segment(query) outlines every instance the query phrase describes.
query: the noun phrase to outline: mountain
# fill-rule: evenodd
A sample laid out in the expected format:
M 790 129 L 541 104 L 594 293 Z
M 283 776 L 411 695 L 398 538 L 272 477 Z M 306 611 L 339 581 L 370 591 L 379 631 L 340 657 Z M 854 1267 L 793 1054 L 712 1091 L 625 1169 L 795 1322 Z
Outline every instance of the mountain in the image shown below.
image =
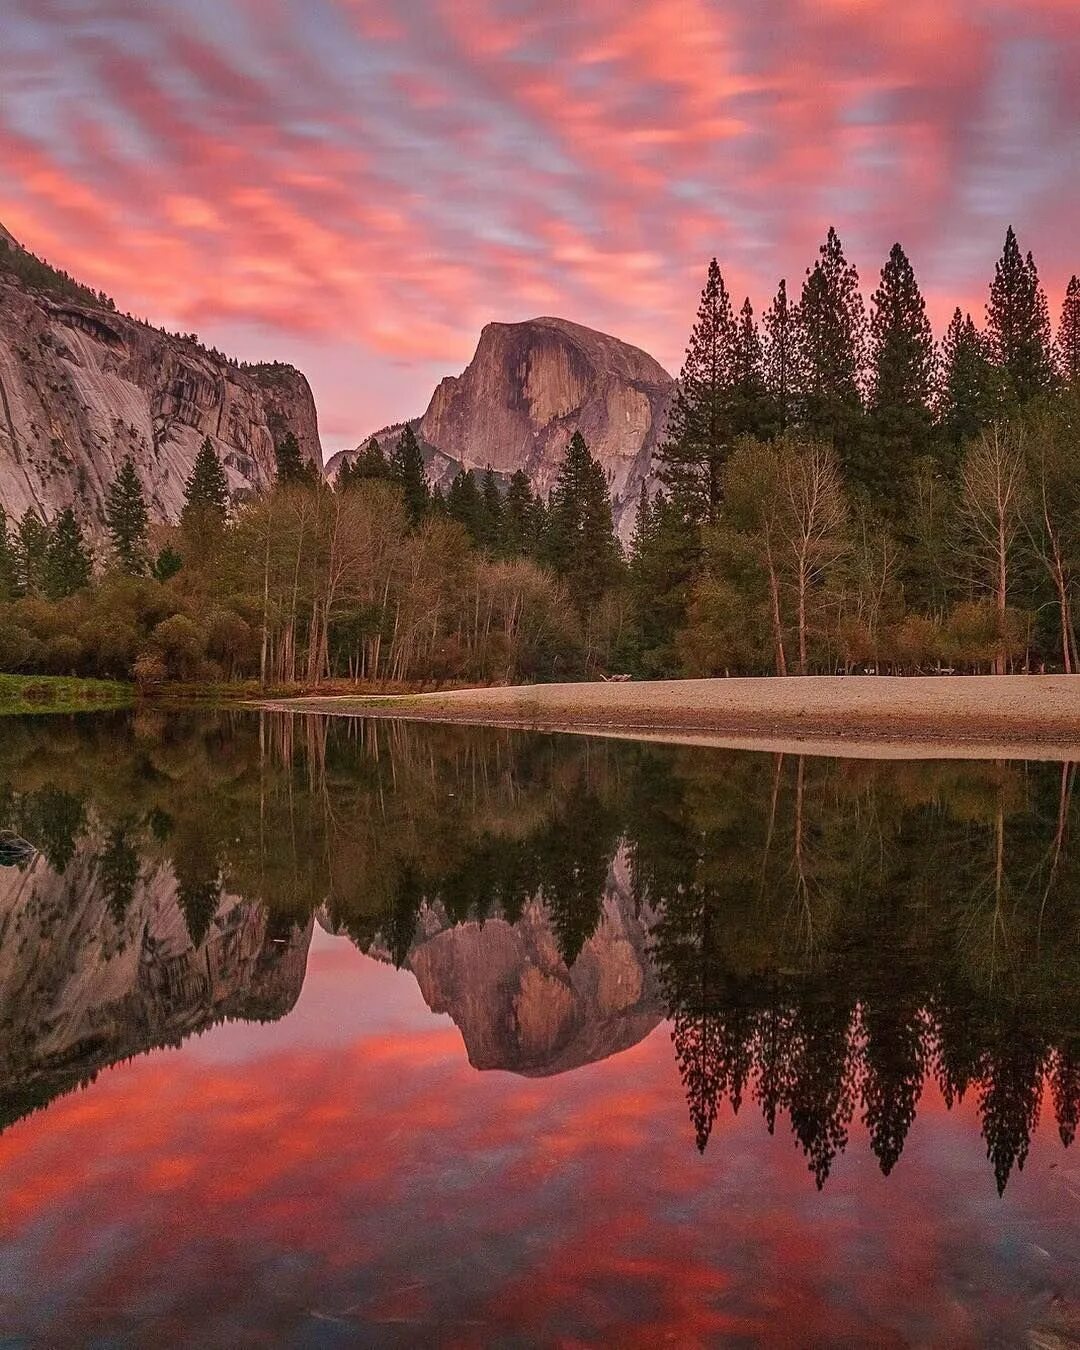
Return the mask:
M 0 866 L 0 1128 L 89 1080 L 103 1067 L 179 1041 L 228 1019 L 271 1021 L 282 1017 L 294 1006 L 303 985 L 312 924 L 275 934 L 265 907 L 223 895 L 206 933 L 197 946 L 190 937 L 174 875 L 167 865 L 144 864 L 122 914 L 111 902 L 98 842 L 83 841 L 61 876 L 40 855 L 25 869 Z
M 598 925 L 569 966 L 563 957 L 550 911 L 541 894 L 529 900 L 515 923 L 498 917 L 460 923 L 450 922 L 437 907 L 424 909 L 404 964 L 412 973 L 431 1012 L 448 1014 L 461 1033 L 470 1064 L 479 1070 L 500 1069 L 531 1077 L 550 1076 L 608 1058 L 642 1041 L 661 1021 L 665 1012 L 647 946 L 648 918 L 634 902 L 626 857 L 621 854 L 609 870 Z M 389 961 L 389 951 L 376 944 L 368 954 Z
M 524 468 L 536 490 L 548 495 L 571 435 L 579 429 L 607 473 L 617 525 L 625 536 L 630 530 L 640 482 L 648 473 L 674 388 L 671 376 L 648 354 L 610 336 L 558 318 L 545 317 L 514 324 L 490 323 L 483 330 L 473 359 L 462 375 L 441 380 L 424 414 L 413 423 L 425 448 L 431 480 L 443 482 L 461 466 L 469 470 L 490 467 L 505 475 Z M 391 442 L 403 424 L 376 433 L 380 440 Z M 328 472 L 335 472 L 346 452 L 330 461 Z
M 306 460 L 322 465 L 315 404 L 305 376 L 288 365 L 240 366 L 187 336 L 169 334 L 117 312 L 110 301 L 26 252 L 0 225 L 0 504 L 15 518 L 31 507 L 49 519 L 70 503 L 91 528 L 101 521 L 104 494 L 124 456 L 133 455 L 155 520 L 176 519 L 183 502 L 183 488 L 204 438 L 209 436 L 223 460 L 232 490 L 239 495 L 270 482 L 275 470 L 275 442 L 291 429 Z

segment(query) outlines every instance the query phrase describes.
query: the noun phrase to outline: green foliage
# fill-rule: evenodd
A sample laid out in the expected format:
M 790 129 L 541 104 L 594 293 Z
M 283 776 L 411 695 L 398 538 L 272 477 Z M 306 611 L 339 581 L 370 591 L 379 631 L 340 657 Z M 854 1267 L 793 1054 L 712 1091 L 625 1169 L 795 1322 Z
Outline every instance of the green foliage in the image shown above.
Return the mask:
M 44 567 L 44 592 L 50 600 L 63 599 L 87 588 L 91 580 L 92 564 L 82 531 L 72 510 L 69 506 L 62 512 L 54 523 L 46 552 Z
M 807 273 L 799 305 L 797 362 L 800 397 L 800 420 L 807 435 L 834 443 L 846 463 L 858 466 L 858 442 L 862 404 L 862 385 L 866 328 L 865 312 L 856 268 L 846 260 L 836 229 L 830 228 L 814 265 Z
M 411 424 L 406 424 L 391 457 L 389 468 L 389 480 L 401 490 L 410 522 L 414 527 L 419 524 L 428 509 L 430 497 L 422 452 Z
M 1052 381 L 1051 334 L 1048 306 L 1031 252 L 1022 258 L 1014 230 L 1009 226 L 1002 255 L 996 265 L 987 307 L 987 333 L 994 360 L 1007 376 L 1009 397 L 1013 402 L 1023 404 L 1047 389 Z
M 1060 375 L 1065 382 L 1073 386 L 1080 385 L 1080 277 L 1074 275 L 1070 278 L 1063 303 L 1057 336 L 1056 349 Z
M 691 521 L 715 520 L 721 507 L 721 471 L 731 451 L 736 433 L 732 401 L 736 328 L 731 302 L 715 257 L 710 263 L 666 429 L 666 439 L 657 452 L 660 476 L 677 506 Z
M 79 283 L 67 273 L 55 268 L 20 246 L 8 243 L 0 236 L 0 274 L 15 277 L 29 288 L 49 295 L 59 300 L 76 302 L 111 311 L 116 309 L 114 301 L 102 292 L 97 292 Z
M 185 485 L 185 500 L 180 519 L 181 531 L 189 547 L 201 551 L 211 550 L 221 538 L 228 518 L 229 498 L 228 480 L 224 468 L 211 440 L 206 437 L 195 459 L 192 473 Z
M 554 573 L 565 581 L 570 596 L 580 615 L 584 616 L 617 580 L 621 566 L 621 552 L 613 528 L 608 487 L 602 466 L 592 456 L 580 432 L 575 432 L 570 442 L 551 495 L 543 549 L 543 557 Z
M 133 458 L 129 455 L 123 461 L 116 477 L 107 490 L 105 502 L 105 517 L 116 561 L 121 571 L 130 576 L 144 576 L 148 569 L 149 514 L 146 502 Z
M 14 594 L 25 596 L 40 596 L 46 592 L 47 569 L 50 540 L 50 532 L 48 527 L 32 508 L 28 508 L 18 524 L 14 546 L 15 579 Z
M 321 482 L 321 477 L 316 466 L 302 457 L 299 441 L 294 432 L 290 430 L 285 433 L 275 446 L 275 452 L 277 480 L 280 484 L 307 487 L 318 487 Z
M 972 439 L 999 415 L 1003 402 L 1003 383 L 1000 372 L 992 365 L 989 343 L 977 329 L 970 315 L 955 309 L 942 345 L 940 369 L 940 387 L 937 410 L 940 436 L 944 449 L 942 461 L 947 469 L 956 469 L 958 449 Z

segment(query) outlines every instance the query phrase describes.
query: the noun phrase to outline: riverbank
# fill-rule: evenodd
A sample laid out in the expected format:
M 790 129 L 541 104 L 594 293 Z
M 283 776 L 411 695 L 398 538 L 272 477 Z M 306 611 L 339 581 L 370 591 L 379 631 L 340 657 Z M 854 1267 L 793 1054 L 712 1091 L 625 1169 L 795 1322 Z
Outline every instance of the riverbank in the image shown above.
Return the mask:
M 58 676 L 0 674 L 0 715 L 20 715 L 44 713 L 70 713 L 116 709 L 131 706 L 135 700 L 135 686 L 119 682 Z
M 824 753 L 919 756 L 1080 758 L 1080 676 L 802 677 L 558 684 L 474 689 L 391 697 L 313 697 L 262 702 L 260 706 L 331 714 L 503 725 L 534 729 L 653 738 L 700 744 Z

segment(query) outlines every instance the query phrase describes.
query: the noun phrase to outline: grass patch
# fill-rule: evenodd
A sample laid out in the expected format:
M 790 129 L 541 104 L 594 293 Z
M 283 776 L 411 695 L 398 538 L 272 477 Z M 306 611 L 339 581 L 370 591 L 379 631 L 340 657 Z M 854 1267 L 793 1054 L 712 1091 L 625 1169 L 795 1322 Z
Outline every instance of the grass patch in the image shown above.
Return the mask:
M 0 674 L 0 714 L 68 713 L 129 707 L 134 701 L 134 686 L 120 682 L 67 677 L 7 675 Z

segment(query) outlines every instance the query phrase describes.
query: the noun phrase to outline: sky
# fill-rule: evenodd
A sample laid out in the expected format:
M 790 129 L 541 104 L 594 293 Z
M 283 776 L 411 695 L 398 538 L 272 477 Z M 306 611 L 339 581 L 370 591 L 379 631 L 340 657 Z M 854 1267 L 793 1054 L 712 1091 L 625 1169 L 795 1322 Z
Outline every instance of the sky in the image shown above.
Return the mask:
M 315 391 L 326 453 L 355 444 L 382 424 L 422 412 L 437 379 L 466 365 L 484 323 L 553 314 L 616 334 L 677 371 L 709 257 L 716 254 L 735 298 L 766 308 L 781 276 L 797 287 L 830 223 L 836 227 L 869 295 L 892 241 L 900 239 L 911 256 L 939 331 L 958 302 L 982 319 L 988 281 L 1008 223 L 1035 255 L 1056 320 L 1067 278 L 1080 268 L 1080 2 L 1072 0 L 541 0 L 0 0 L 0 220 L 32 250 L 114 296 L 121 307 L 250 360 L 289 359 L 306 372 Z

